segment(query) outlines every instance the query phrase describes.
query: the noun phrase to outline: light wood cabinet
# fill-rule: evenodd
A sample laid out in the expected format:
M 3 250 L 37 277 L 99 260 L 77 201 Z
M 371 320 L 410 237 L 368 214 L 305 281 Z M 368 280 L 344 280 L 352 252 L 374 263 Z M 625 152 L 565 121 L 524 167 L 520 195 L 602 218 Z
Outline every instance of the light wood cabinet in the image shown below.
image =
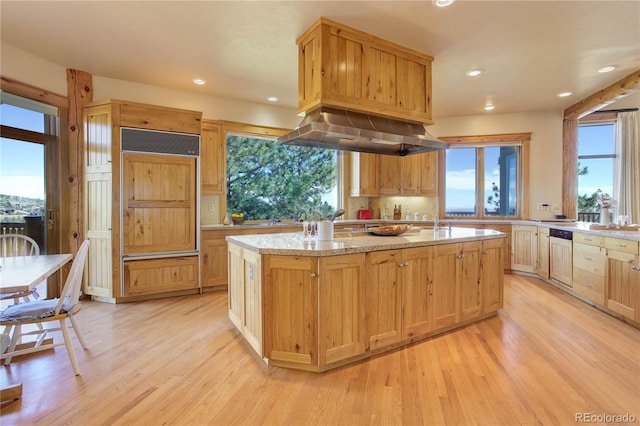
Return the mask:
M 506 224 L 492 223 L 487 222 L 478 228 L 481 228 L 493 230 L 504 233 L 506 237 L 503 241 L 503 245 L 504 251 L 503 255 L 504 267 L 505 270 L 511 270 L 511 257 L 512 235 L 511 224 Z M 472 227 L 476 227 L 474 224 Z
M 482 244 L 481 240 L 476 242 L 464 243 L 458 258 L 459 262 L 458 273 L 460 284 L 460 299 L 459 320 L 463 321 L 480 316 L 482 307 L 482 297 L 483 291 L 482 287 L 481 264 Z
M 538 257 L 538 248 L 537 227 L 528 225 L 513 225 L 511 233 L 511 269 L 518 271 L 535 273 L 537 269 Z
M 418 154 L 404 157 L 400 157 L 384 155 L 380 155 L 380 195 L 412 195 L 437 196 L 437 152 L 429 152 L 431 153 Z
M 225 239 L 226 235 L 232 235 L 233 231 L 202 231 L 201 236 L 201 286 L 204 288 L 226 288 L 228 280 L 228 264 L 227 243 Z
M 543 227 L 537 227 L 538 251 L 538 255 L 537 274 L 545 279 L 549 279 L 549 228 Z
M 217 121 L 204 119 L 202 123 L 201 144 L 201 152 L 200 156 L 201 166 L 201 195 L 226 195 L 226 141 L 222 131 L 222 124 Z
M 605 237 L 605 247 L 607 247 L 607 256 L 605 300 L 608 309 L 634 321 L 640 322 L 640 276 L 639 243 L 634 241 Z
M 572 250 L 572 241 L 554 237 L 550 237 L 549 251 L 550 261 L 550 278 L 554 279 L 563 284 L 569 287 L 573 287 L 572 268 L 572 259 L 573 255 Z
M 84 234 L 91 242 L 86 270 L 85 293 L 101 301 L 118 302 L 127 298 L 139 299 L 148 291 L 152 296 L 165 291 L 197 291 L 198 269 L 197 257 L 188 257 L 168 267 L 168 260 L 156 264 L 147 259 L 123 264 L 121 257 L 125 254 L 147 253 L 147 250 L 196 250 L 197 217 L 196 206 L 196 159 L 190 158 L 182 164 L 168 164 L 162 160 L 139 154 L 126 154 L 121 157 L 121 128 L 130 128 L 195 135 L 200 135 L 202 113 L 198 112 L 115 100 L 92 102 L 83 109 L 84 141 Z M 151 230 L 160 223 L 162 233 Z M 175 282 L 177 276 L 183 277 L 184 282 Z M 149 265 L 159 266 L 159 271 L 154 271 Z
M 297 39 L 299 64 L 299 91 L 298 102 L 299 112 L 308 111 L 320 105 L 354 109 L 378 115 L 382 114 L 411 121 L 432 124 L 431 83 L 431 67 L 432 57 L 329 20 L 321 18 Z
M 458 320 L 458 308 L 459 282 L 460 270 L 458 261 L 462 249 L 461 244 L 448 244 L 435 246 L 433 250 L 433 261 L 434 265 L 433 274 L 433 323 L 434 329 L 444 328 L 455 324 Z
M 123 157 L 122 198 L 123 254 L 127 255 L 145 253 L 170 252 L 196 250 L 197 214 L 196 209 L 197 161 L 196 157 L 155 155 L 151 154 L 125 153 Z
M 320 258 L 319 295 L 319 365 L 323 366 L 337 362 L 365 353 L 365 311 L 367 307 L 365 303 L 365 254 L 352 254 L 348 255 L 324 257 Z
M 495 312 L 503 307 L 503 298 L 504 278 L 503 269 L 505 253 L 504 252 L 504 243 L 500 240 L 484 240 L 482 243 L 481 268 L 482 304 L 481 314 L 485 314 Z
M 366 256 L 366 264 L 367 284 L 365 289 L 366 309 L 366 328 L 367 350 L 372 350 L 395 343 L 400 341 L 402 336 L 402 282 L 403 250 L 369 252 Z
M 574 232 L 573 235 L 573 268 L 572 287 L 574 292 L 588 300 L 602 306 L 605 302 L 604 295 L 606 268 L 606 255 L 605 250 L 602 245 L 602 238 L 597 236 Z
M 426 334 L 433 329 L 433 247 L 420 247 L 404 249 L 404 266 L 402 270 L 402 284 L 403 314 L 402 325 L 404 338 L 415 338 Z
M 366 196 L 379 196 L 380 184 L 380 171 L 379 154 L 348 152 L 351 159 L 350 195 L 353 197 Z

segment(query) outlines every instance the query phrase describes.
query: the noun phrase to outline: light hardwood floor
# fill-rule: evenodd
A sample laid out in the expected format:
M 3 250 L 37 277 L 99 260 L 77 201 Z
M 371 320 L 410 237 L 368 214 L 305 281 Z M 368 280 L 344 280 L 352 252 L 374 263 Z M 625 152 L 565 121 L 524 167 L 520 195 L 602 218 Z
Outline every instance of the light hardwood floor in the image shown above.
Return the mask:
M 633 415 L 640 423 L 640 331 L 534 278 L 507 275 L 505 281 L 505 306 L 497 316 L 468 327 L 322 375 L 266 366 L 240 337 L 226 316 L 227 293 L 216 293 L 119 305 L 85 302 L 78 319 L 90 349 L 77 355 L 82 375 L 75 378 L 64 349 L 16 359 L 10 366 L 0 367 L 2 384 L 16 380 L 24 383 L 23 399 L 1 406 L 1 425 L 162 425 L 276 425 L 365 425 L 369 424 L 452 425 L 574 424 L 577 412 L 595 415 Z

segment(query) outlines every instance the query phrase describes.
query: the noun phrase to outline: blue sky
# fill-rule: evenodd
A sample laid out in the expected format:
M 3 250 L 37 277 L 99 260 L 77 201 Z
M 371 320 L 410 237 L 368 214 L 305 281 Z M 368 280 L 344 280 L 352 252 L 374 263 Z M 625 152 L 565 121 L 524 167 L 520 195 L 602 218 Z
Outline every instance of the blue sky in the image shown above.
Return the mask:
M 5 194 L 44 199 L 45 195 L 44 180 L 44 145 L 11 140 L 4 138 L 0 138 L 0 193 Z M 3 103 L 0 107 L 0 121 L 4 124 L 23 129 L 43 132 L 44 128 L 43 114 L 16 107 Z

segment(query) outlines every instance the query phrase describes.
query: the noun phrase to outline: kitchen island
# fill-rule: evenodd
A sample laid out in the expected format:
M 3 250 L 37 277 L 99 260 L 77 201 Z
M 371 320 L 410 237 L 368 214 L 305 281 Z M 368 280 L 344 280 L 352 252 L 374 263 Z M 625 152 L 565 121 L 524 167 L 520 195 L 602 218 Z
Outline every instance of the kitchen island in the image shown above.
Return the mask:
M 503 233 L 491 230 L 454 227 L 450 230 L 417 229 L 398 236 L 377 236 L 362 233 L 336 232 L 334 239 L 329 241 L 305 240 L 300 232 L 295 233 L 227 236 L 229 257 L 229 317 L 254 350 L 271 365 L 315 371 L 323 371 L 396 348 L 494 315 L 502 306 L 503 284 Z

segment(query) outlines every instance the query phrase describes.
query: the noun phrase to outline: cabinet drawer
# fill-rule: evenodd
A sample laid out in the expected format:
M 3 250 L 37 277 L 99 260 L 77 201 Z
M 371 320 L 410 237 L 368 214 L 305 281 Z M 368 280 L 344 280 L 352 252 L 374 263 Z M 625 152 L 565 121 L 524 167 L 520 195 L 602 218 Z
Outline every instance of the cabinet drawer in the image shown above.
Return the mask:
M 124 296 L 129 296 L 160 293 L 198 288 L 198 256 L 155 259 L 128 261 L 124 262 Z
M 605 237 L 604 240 L 605 244 L 604 244 L 607 249 L 615 250 L 633 254 L 639 254 L 639 242 L 617 238 L 609 237 Z
M 604 277 L 593 273 L 588 272 L 580 268 L 574 267 L 573 272 L 573 289 L 575 292 L 600 305 L 604 305 Z
M 573 239 L 574 243 L 579 243 L 602 247 L 604 246 L 604 237 L 602 236 L 583 233 L 575 232 L 573 234 Z
M 574 240 L 573 249 L 573 266 L 588 272 L 593 273 L 604 278 L 606 266 L 606 256 L 603 248 L 585 244 L 577 243 Z

